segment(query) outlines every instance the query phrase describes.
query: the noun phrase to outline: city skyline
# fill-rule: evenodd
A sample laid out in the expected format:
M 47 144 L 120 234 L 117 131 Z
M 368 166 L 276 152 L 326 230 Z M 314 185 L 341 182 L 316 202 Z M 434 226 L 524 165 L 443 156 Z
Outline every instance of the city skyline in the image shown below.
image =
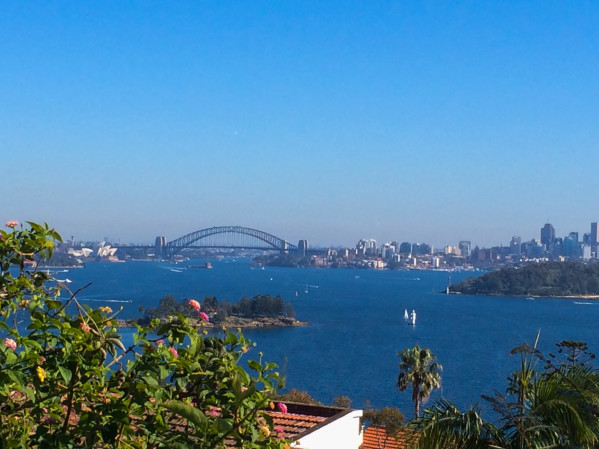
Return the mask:
M 275 235 L 291 244 L 301 247 L 334 248 L 356 248 L 361 245 L 369 245 L 372 241 L 378 250 L 384 245 L 388 245 L 392 243 L 403 244 L 420 244 L 432 247 L 433 252 L 441 252 L 449 247 L 462 249 L 462 244 L 467 245 L 469 252 L 476 247 L 483 249 L 502 247 L 509 247 L 515 244 L 519 245 L 526 243 L 534 242 L 546 246 L 574 237 L 577 244 L 597 245 L 599 241 L 599 226 L 597 222 L 593 222 L 589 224 L 589 232 L 579 231 L 571 231 L 562 235 L 557 232 L 551 223 L 545 223 L 537 237 L 524 238 L 516 234 L 511 237 L 509 242 L 500 242 L 489 246 L 481 245 L 470 240 L 461 240 L 457 242 L 447 242 L 441 245 L 435 245 L 426 239 L 408 241 L 396 238 L 388 239 L 363 238 L 356 240 L 355 244 L 341 245 L 342 244 L 324 245 L 318 243 L 314 244 L 307 240 L 301 239 L 297 242 L 280 235 Z M 97 238 L 87 239 L 77 239 L 73 236 L 63 236 L 64 241 L 72 240 L 79 243 L 88 242 L 110 242 L 124 244 L 139 244 L 151 247 L 155 244 L 151 242 L 131 241 L 123 241 L 106 236 L 101 239 Z M 175 238 L 160 235 L 155 238 L 161 240 L 164 246 Z M 547 229 L 551 229 L 551 238 L 547 238 Z M 260 232 L 267 232 L 262 230 L 256 230 Z
M 599 134 L 595 119 L 599 88 L 599 37 L 594 29 L 599 17 L 599 5 L 589 1 L 572 4 L 534 1 L 522 4 L 387 2 L 303 2 L 242 4 L 210 1 L 194 4 L 34 2 L 0 4 L 0 49 L 5 67 L 0 72 L 0 141 L 2 170 L 0 220 L 46 221 L 65 237 L 86 240 L 110 239 L 144 243 L 164 234 L 168 240 L 210 226 L 239 225 L 265 230 L 296 243 L 300 238 L 321 246 L 353 246 L 361 238 L 423 242 L 439 247 L 467 240 L 483 248 L 509 243 L 512 236 L 538 240 L 543 223 L 552 223 L 559 238 L 571 232 L 587 233 L 598 218 L 590 197 L 598 186 Z

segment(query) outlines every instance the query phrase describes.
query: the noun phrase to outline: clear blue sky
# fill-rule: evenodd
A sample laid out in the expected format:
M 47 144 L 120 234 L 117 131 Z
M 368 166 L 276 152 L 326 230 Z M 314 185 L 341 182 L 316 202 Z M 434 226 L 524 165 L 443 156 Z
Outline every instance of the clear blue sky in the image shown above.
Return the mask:
M 171 239 L 209 226 L 235 224 L 261 229 L 292 241 L 302 238 L 324 245 L 353 245 L 361 238 L 422 242 L 439 246 L 467 239 L 480 246 L 507 244 L 512 235 L 536 239 L 544 222 L 553 222 L 558 236 L 590 230 L 590 221 L 599 221 L 599 3 L 594 1 L 471 1 L 467 2 L 377 1 L 218 1 L 143 2 L 19 1 L 0 3 L 0 219 L 46 221 L 68 237 L 99 240 L 106 236 L 120 241 L 151 242 L 157 234 Z

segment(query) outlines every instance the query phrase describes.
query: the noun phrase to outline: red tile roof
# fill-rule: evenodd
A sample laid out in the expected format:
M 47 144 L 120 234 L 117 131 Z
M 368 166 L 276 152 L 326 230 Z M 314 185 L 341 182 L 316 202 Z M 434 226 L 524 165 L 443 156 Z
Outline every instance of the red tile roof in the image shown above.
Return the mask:
M 285 438 L 292 441 L 297 440 L 317 429 L 343 416 L 351 410 L 334 407 L 320 406 L 286 402 L 288 412 L 284 414 L 277 411 L 267 411 L 268 415 L 272 417 L 274 426 L 279 426 L 283 428 Z
M 282 437 L 292 442 L 299 440 L 306 435 L 351 412 L 351 410 L 342 408 L 285 402 L 288 412 L 284 414 L 278 411 L 267 410 L 266 412 L 273 420 L 273 428 L 279 427 L 283 428 Z M 227 448 L 233 448 L 232 442 L 226 441 Z
M 372 425 L 365 430 L 363 434 L 363 443 L 360 449 L 405 449 L 407 445 L 414 437 L 404 431 L 400 431 L 396 436 L 391 436 L 387 435 L 385 426 Z

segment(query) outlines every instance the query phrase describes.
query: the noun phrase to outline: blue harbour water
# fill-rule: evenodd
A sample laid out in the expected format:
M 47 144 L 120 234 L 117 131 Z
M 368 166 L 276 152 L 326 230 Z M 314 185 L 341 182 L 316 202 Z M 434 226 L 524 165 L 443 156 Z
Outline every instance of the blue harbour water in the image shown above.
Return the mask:
M 258 345 L 248 355 L 257 358 L 260 351 L 264 353 L 264 360 L 277 362 L 287 379 L 287 387 L 306 391 L 325 404 L 330 404 L 334 397 L 344 395 L 351 398 L 353 407 L 360 408 L 368 401 L 375 407 L 398 406 L 408 417 L 412 408 L 409 392 L 400 393 L 396 388 L 399 358 L 398 351 L 416 344 L 430 348 L 444 368 L 442 390 L 434 394 L 431 400 L 444 396 L 463 408 L 480 401 L 480 393 L 491 394 L 505 389 L 507 375 L 518 366 L 518 356 L 509 356 L 510 350 L 522 342 L 532 343 L 539 329 L 541 333 L 539 348 L 545 352 L 551 351 L 555 343 L 565 339 L 586 341 L 592 351 L 599 351 L 599 335 L 595 328 L 599 315 L 599 301 L 560 299 L 495 298 L 438 294 L 447 284 L 448 274 L 444 272 L 422 271 L 388 271 L 337 269 L 252 268 L 247 259 L 212 261 L 213 269 L 187 269 L 185 264 L 137 262 L 117 263 L 89 263 L 86 268 L 55 273 L 57 279 L 68 278 L 73 281 L 69 286 L 73 291 L 92 281 L 77 297 L 91 306 L 109 305 L 114 309 L 123 306 L 120 318 L 139 316 L 139 307 L 155 307 L 163 296 L 170 294 L 178 298 L 203 298 L 206 294 L 233 302 L 244 296 L 263 294 L 279 295 L 292 303 L 298 319 L 310 322 L 309 327 L 247 330 L 243 333 Z M 405 309 L 417 311 L 417 325 L 407 325 L 403 317 Z M 474 275 L 470 272 L 453 272 L 452 283 Z

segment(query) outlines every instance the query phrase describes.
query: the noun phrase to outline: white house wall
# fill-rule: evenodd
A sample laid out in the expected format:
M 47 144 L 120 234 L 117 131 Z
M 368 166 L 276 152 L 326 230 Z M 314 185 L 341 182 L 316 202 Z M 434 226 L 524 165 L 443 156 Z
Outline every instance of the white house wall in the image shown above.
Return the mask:
M 363 441 L 363 436 L 361 431 L 360 420 L 362 416 L 362 410 L 354 410 L 346 415 L 320 427 L 307 435 L 301 438 L 292 445 L 294 448 L 309 449 L 359 449 Z

